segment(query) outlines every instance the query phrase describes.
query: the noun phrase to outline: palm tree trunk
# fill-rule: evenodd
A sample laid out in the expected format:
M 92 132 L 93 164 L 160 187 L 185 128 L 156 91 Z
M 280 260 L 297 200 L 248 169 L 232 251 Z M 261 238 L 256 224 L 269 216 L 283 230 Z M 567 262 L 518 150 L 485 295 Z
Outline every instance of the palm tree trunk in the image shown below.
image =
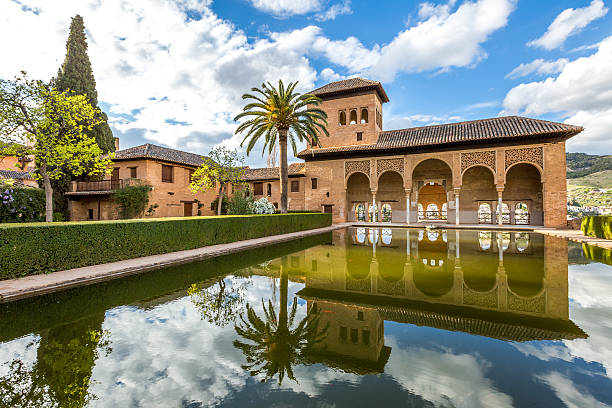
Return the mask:
M 45 192 L 45 222 L 53 222 L 53 190 L 48 173 L 47 172 L 47 168 L 46 163 L 42 163 L 39 169 L 39 171 L 43 179 L 43 185 Z
M 219 191 L 218 202 L 217 214 L 218 216 L 222 215 L 222 210 L 223 192 L 223 183 L 220 183 L 220 187 Z
M 280 191 L 281 195 L 280 202 L 280 211 L 282 214 L 286 214 L 288 209 L 288 169 L 287 146 L 287 129 L 278 129 L 279 136 L 280 168 Z
M 278 328 L 287 328 L 288 320 L 288 314 L 287 310 L 288 302 L 288 271 L 286 265 L 286 257 L 281 258 L 280 277 L 280 281 L 279 290 L 280 294 L 279 315 L 279 321 Z

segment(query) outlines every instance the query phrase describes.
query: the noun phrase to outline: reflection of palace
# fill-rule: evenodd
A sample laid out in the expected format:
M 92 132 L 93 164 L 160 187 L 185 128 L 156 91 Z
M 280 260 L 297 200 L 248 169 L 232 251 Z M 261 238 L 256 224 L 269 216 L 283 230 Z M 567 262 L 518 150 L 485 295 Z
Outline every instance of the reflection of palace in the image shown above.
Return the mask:
M 372 363 L 380 361 L 384 348 L 381 337 L 384 330 L 382 322 L 388 320 L 463 332 L 511 341 L 566 339 L 585 337 L 585 333 L 569 320 L 568 308 L 567 243 L 556 238 L 522 232 L 460 231 L 362 228 L 351 228 L 348 232 L 338 231 L 334 232 L 334 245 L 311 248 L 293 256 L 293 266 L 302 270 L 306 278 L 306 287 L 297 294 L 307 300 L 310 307 L 320 312 L 322 321 L 330 322 L 329 337 L 321 346 L 328 351 L 351 357 L 359 356 Z

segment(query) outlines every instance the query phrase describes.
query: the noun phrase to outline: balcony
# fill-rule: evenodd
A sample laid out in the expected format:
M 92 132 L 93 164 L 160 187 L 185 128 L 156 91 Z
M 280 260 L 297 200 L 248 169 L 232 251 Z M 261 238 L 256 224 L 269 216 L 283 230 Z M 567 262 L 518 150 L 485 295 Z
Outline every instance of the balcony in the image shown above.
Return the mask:
M 107 195 L 118 189 L 126 186 L 139 185 L 142 181 L 138 179 L 116 179 L 114 180 L 88 181 L 74 181 L 71 183 L 70 190 L 65 194 L 69 196 L 92 195 Z

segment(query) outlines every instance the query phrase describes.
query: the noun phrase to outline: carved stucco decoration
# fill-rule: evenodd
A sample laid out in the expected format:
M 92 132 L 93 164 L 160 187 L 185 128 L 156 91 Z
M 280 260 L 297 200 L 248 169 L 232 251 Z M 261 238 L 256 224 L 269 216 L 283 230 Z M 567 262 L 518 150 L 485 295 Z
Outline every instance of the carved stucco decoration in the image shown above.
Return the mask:
M 369 177 L 370 175 L 370 160 L 364 160 L 360 161 L 345 161 L 345 177 L 349 176 L 352 172 L 361 172 L 365 174 Z
M 403 158 L 394 158 L 390 159 L 381 159 L 377 160 L 377 177 L 384 172 L 390 170 L 395 171 L 402 175 L 404 174 L 404 162 Z
M 514 164 L 521 162 L 525 162 L 532 163 L 537 165 L 541 168 L 543 168 L 543 147 L 534 147 L 532 148 L 525 148 L 506 150 L 505 153 L 505 171 Z
M 544 313 L 546 310 L 546 301 L 545 292 L 543 292 L 539 295 L 535 297 L 528 298 L 524 298 L 514 294 L 508 288 L 507 293 L 508 310 L 509 309 L 513 311 L 529 312 Z
M 463 289 L 463 303 L 466 305 L 472 305 L 491 308 L 497 308 L 498 304 L 497 291 L 493 290 L 485 293 L 475 291 L 469 288 L 464 284 Z
M 477 152 L 471 152 L 461 153 L 461 174 L 467 169 L 475 165 L 482 165 L 487 166 L 496 172 L 496 155 L 495 151 L 479 151 Z

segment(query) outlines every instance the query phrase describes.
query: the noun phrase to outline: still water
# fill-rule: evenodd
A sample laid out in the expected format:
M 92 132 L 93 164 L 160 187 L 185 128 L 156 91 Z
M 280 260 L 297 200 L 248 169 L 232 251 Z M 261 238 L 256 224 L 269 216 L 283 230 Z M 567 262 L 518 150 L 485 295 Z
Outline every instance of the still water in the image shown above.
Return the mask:
M 275 246 L 157 271 L 120 280 L 0 306 L 0 406 L 57 407 L 200 407 L 204 406 L 423 407 L 612 407 L 612 267 L 589 257 L 609 262 L 610 255 L 557 238 L 522 232 L 462 231 L 352 228 Z

